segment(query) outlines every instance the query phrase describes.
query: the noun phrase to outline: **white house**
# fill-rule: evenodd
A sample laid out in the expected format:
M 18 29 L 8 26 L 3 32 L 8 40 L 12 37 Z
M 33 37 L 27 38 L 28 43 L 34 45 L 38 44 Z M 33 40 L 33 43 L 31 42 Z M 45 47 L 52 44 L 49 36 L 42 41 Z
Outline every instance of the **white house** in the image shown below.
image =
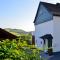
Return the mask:
M 50 52 L 59 52 L 60 50 L 60 4 L 59 3 L 53 4 L 44 2 L 40 2 L 39 5 L 36 15 L 34 22 L 35 28 L 35 45 L 40 48 L 44 48 L 44 51 L 47 52 L 47 51 Z M 49 48 L 51 49 L 48 49 Z

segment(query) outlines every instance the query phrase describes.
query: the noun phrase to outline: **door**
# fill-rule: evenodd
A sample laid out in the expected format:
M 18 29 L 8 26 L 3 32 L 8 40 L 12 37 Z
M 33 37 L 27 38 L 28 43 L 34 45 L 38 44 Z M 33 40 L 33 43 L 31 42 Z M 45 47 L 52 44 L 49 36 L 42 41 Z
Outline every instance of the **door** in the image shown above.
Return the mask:
M 47 54 L 52 55 L 53 50 L 52 47 L 52 40 L 53 38 L 51 34 L 47 34 L 39 38 L 42 38 L 44 41 L 44 47 L 43 47 L 45 52 L 49 51 L 47 52 L 49 53 Z
M 48 42 L 48 51 L 49 55 L 52 55 L 53 54 L 52 43 L 52 39 L 49 39 Z
M 48 50 L 48 41 L 49 40 L 45 39 L 45 43 L 43 45 L 44 52 L 47 52 Z

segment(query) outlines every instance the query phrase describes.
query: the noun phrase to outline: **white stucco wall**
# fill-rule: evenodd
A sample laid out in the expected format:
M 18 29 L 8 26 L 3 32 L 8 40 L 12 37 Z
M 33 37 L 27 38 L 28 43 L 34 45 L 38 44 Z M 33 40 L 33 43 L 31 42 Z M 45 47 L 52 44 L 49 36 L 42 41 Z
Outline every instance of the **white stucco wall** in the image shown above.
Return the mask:
M 60 17 L 56 16 L 53 17 L 53 23 L 54 21 L 53 25 L 54 23 L 54 30 L 53 35 L 54 33 L 53 38 L 53 51 L 55 52 L 59 52 L 60 50 Z
M 37 46 L 38 47 L 42 47 L 43 45 L 43 40 L 38 37 L 40 37 L 46 34 L 52 34 L 53 36 L 53 20 L 46 22 L 41 24 L 35 25 L 35 43 Z M 42 40 L 42 45 L 41 43 Z
M 53 20 L 46 22 L 41 24 L 35 25 L 35 43 L 37 46 L 38 47 L 42 48 L 43 46 L 43 40 L 38 37 L 40 37 L 46 34 L 52 34 L 53 38 L 53 44 L 52 42 L 53 48 L 53 52 L 59 52 L 60 50 L 60 17 L 56 16 L 55 17 L 54 15 Z M 42 45 L 41 43 L 42 41 Z

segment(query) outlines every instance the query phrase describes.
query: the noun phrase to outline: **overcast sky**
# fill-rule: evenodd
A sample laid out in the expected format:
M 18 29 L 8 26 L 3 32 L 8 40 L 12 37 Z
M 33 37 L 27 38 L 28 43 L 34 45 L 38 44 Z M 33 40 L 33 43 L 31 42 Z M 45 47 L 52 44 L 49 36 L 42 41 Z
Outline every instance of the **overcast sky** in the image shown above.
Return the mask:
M 36 14 L 39 2 L 42 1 L 53 3 L 56 3 L 60 1 L 58 0 L 0 0 L 0 28 L 13 28 L 22 29 L 26 31 L 34 31 L 34 26 L 33 22 Z

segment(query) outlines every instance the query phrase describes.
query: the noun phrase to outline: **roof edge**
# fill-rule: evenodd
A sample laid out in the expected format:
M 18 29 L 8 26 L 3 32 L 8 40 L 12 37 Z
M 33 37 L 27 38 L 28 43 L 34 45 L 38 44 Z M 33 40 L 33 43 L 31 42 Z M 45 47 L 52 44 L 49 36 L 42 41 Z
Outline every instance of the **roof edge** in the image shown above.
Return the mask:
M 38 6 L 37 10 L 34 21 L 32 22 L 35 23 L 37 16 L 39 9 L 40 5 L 42 4 L 43 6 L 43 3 L 47 3 L 49 2 L 46 2 L 40 1 Z M 50 4 L 52 4 L 52 3 L 48 3 Z
M 38 7 L 35 17 L 34 21 L 32 22 L 35 23 L 39 10 L 41 3 L 43 6 L 45 2 L 46 4 L 50 4 L 54 5 L 52 3 L 40 1 Z M 53 14 L 53 16 L 60 16 L 60 14 Z M 56 5 L 56 4 L 55 3 L 55 5 Z

